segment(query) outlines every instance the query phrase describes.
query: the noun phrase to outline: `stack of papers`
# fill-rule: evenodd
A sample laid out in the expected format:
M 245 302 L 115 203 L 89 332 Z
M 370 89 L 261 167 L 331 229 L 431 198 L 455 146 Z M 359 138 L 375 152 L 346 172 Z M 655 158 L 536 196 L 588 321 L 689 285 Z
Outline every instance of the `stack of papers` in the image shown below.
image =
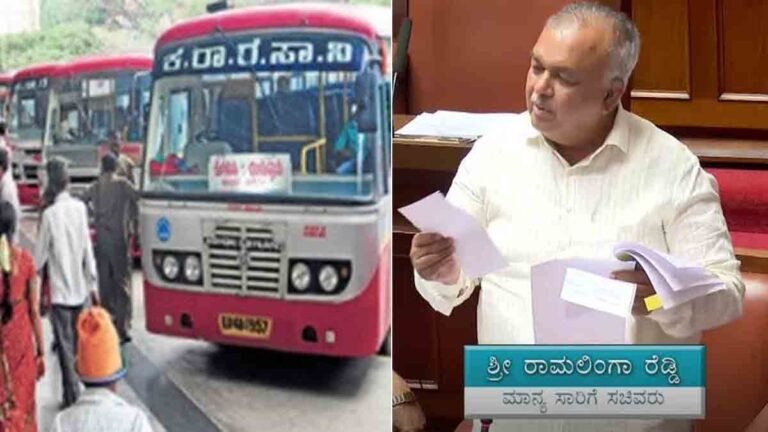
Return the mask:
M 535 342 L 539 344 L 620 344 L 628 342 L 625 338 L 626 319 L 630 316 L 635 298 L 636 285 L 608 278 L 613 271 L 634 269 L 636 262 L 645 271 L 664 308 L 671 308 L 699 297 L 724 289 L 725 284 L 702 267 L 683 259 L 665 254 L 636 243 L 619 243 L 614 248 L 614 254 L 620 261 L 574 259 L 549 261 L 531 268 L 532 301 Z
M 512 121 L 517 114 L 505 113 L 495 113 L 485 114 L 448 111 L 438 111 L 434 113 L 422 113 L 402 128 L 395 132 L 399 135 L 446 137 L 455 138 L 476 139 L 497 128 Z
M 702 267 L 681 258 L 668 255 L 636 243 L 620 243 L 614 247 L 614 255 L 621 260 L 632 260 L 637 262 L 647 274 L 665 309 L 671 308 L 699 297 L 724 289 L 725 285 L 720 279 L 710 274 Z
M 505 261 L 502 255 L 480 223 L 470 214 L 448 202 L 440 192 L 436 192 L 431 195 L 413 204 L 400 208 L 399 211 L 419 229 L 424 232 L 438 233 L 444 236 L 453 238 L 456 251 L 455 256 L 464 274 L 472 278 L 480 277 L 505 267 Z

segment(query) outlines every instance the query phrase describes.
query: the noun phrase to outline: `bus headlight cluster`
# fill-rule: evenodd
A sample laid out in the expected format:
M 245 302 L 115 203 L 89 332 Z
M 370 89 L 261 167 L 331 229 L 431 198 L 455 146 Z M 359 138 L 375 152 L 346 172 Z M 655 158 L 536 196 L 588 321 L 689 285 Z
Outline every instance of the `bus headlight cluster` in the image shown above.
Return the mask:
M 351 262 L 343 260 L 308 260 L 290 260 L 290 276 L 289 292 L 296 294 L 302 294 L 327 295 L 338 294 L 345 289 L 351 276 Z
M 161 251 L 155 250 L 152 252 L 155 269 L 161 278 L 167 282 L 172 282 L 184 284 L 198 285 L 202 284 L 202 277 L 203 273 L 200 254 L 174 251 Z

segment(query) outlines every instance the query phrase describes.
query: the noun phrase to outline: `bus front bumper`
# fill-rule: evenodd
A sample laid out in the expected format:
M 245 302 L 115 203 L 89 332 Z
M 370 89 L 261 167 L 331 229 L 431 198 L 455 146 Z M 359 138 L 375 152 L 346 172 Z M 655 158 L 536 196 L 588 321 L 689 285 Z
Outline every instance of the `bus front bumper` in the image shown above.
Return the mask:
M 344 357 L 361 357 L 376 354 L 381 347 L 390 325 L 389 265 L 379 265 L 368 285 L 360 295 L 343 303 L 331 304 L 303 301 L 293 301 L 219 293 L 202 293 L 163 288 L 144 281 L 147 329 L 154 333 L 199 339 L 222 344 L 257 347 L 282 351 Z

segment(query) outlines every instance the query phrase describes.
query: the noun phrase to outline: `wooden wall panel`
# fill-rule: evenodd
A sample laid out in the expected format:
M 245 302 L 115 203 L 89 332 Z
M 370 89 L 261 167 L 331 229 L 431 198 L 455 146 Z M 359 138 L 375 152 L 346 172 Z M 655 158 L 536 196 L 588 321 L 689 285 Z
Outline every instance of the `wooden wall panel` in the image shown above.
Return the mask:
M 437 324 L 436 317 L 428 303 L 422 299 L 413 286 L 412 269 L 409 258 L 409 254 L 412 232 L 398 230 L 396 226 L 393 235 L 393 266 L 399 269 L 393 275 L 393 304 L 392 309 L 402 316 L 408 318 L 408 322 L 402 321 L 393 324 L 393 354 L 395 361 L 393 367 L 397 373 L 416 388 L 422 388 L 424 383 L 432 383 L 436 385 L 439 381 L 439 367 L 437 337 Z
M 768 3 L 763 0 L 746 0 L 730 1 L 717 0 L 717 7 L 720 77 L 720 100 L 768 101 L 768 82 L 765 78 L 765 72 L 768 68 Z
M 473 296 L 446 317 L 435 311 L 418 293 L 413 283 L 413 270 L 408 256 L 412 235 L 417 231 L 398 213 L 394 213 L 393 221 L 393 369 L 409 383 L 415 392 L 428 420 L 428 431 L 452 431 L 463 418 L 463 345 L 476 343 L 476 322 L 477 294 Z M 422 154 L 423 169 L 404 169 L 394 166 L 394 209 L 408 204 L 437 190 L 447 193 L 455 170 L 455 165 L 446 170 L 437 169 L 428 161 L 446 159 L 440 154 L 442 149 L 430 149 L 428 154 Z
M 569 1 L 563 0 L 539 0 L 535 2 L 519 0 L 420 0 L 410 2 L 409 13 L 414 22 L 410 53 L 409 114 L 440 109 L 450 109 L 482 112 L 497 111 L 521 111 L 525 109 L 524 87 L 529 61 L 529 54 L 547 17 Z
M 393 28 L 394 39 L 393 42 L 393 59 L 397 59 L 398 49 L 399 33 L 402 22 L 404 18 L 408 17 L 408 12 L 409 0 L 392 0 Z M 407 113 L 408 85 L 408 75 L 407 70 L 404 74 L 398 77 L 393 97 L 393 114 L 403 114 Z
M 634 74 L 632 97 L 650 97 L 666 99 L 690 99 L 690 71 L 688 5 L 688 0 L 646 0 L 642 2 L 633 2 L 632 16 L 642 36 L 642 44 L 639 62 Z
M 729 137 L 736 133 L 760 133 L 768 131 L 768 82 L 761 77 L 768 64 L 768 37 L 766 31 L 768 16 L 768 3 L 761 0 L 688 0 L 687 28 L 677 29 L 688 33 L 690 65 L 689 69 L 691 98 L 687 100 L 675 100 L 638 97 L 637 92 L 633 92 L 632 111 L 660 126 L 716 134 L 721 137 Z M 670 32 L 669 26 L 679 25 L 671 22 L 658 8 L 655 0 L 636 0 L 631 2 L 631 10 L 639 21 L 642 38 L 652 41 L 643 45 L 641 59 L 633 79 L 633 89 L 642 90 L 638 84 L 647 78 L 647 71 L 658 58 L 664 58 L 667 47 L 662 44 L 652 42 L 658 38 L 656 32 Z M 668 26 L 648 26 L 649 21 L 658 20 Z M 670 68 L 670 74 L 677 74 L 675 66 Z M 673 7 L 667 4 L 664 8 Z

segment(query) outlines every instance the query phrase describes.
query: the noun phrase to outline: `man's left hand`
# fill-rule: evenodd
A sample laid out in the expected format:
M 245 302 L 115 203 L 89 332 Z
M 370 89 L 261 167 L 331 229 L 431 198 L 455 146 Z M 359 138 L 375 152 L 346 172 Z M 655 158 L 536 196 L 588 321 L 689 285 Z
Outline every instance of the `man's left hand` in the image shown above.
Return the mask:
M 645 271 L 638 265 L 636 265 L 635 270 L 628 270 L 616 271 L 611 274 L 612 279 L 618 280 L 630 283 L 636 284 L 636 290 L 634 304 L 633 302 L 632 314 L 638 316 L 648 315 L 650 313 L 647 309 L 645 303 L 645 298 L 654 295 L 656 293 Z

